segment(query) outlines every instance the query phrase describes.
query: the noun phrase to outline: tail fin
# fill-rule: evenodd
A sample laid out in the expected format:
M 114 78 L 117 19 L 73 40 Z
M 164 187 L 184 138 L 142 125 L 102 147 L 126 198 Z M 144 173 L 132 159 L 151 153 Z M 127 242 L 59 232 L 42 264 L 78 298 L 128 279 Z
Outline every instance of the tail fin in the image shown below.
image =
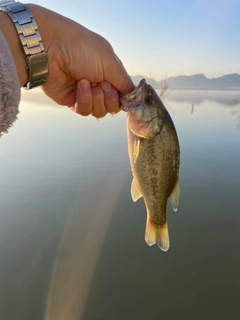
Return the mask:
M 156 243 L 162 251 L 166 251 L 169 249 L 170 245 L 168 230 L 168 226 L 167 222 L 162 226 L 157 226 L 154 224 L 148 219 L 147 220 L 145 236 L 145 239 L 146 243 L 150 246 L 154 245 Z
M 170 245 L 169 235 L 168 230 L 168 226 L 167 221 L 163 226 L 159 226 L 157 230 L 157 244 L 162 251 L 167 251 L 169 249 Z

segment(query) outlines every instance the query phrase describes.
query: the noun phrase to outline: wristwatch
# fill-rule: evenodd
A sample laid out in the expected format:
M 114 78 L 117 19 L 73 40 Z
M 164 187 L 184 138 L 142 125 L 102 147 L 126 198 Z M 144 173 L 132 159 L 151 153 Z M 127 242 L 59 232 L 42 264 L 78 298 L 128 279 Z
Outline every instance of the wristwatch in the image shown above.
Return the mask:
M 31 12 L 24 4 L 10 0 L 5 1 L 0 1 L 0 11 L 6 12 L 9 16 L 13 22 L 16 28 L 26 56 L 27 64 L 27 71 L 29 78 L 27 83 L 22 87 L 25 89 L 31 89 L 35 87 L 39 86 L 45 83 L 48 73 L 48 56 L 44 49 L 41 37 L 36 23 Z

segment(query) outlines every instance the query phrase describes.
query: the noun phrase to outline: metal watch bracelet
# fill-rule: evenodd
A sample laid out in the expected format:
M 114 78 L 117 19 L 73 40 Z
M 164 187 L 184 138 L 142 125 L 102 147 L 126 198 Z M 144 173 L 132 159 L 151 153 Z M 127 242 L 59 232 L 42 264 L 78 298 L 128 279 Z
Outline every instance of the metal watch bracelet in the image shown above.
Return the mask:
M 29 79 L 27 83 L 22 87 L 25 89 L 31 89 L 35 87 L 39 86 L 45 83 L 48 73 L 48 58 L 47 54 L 44 50 L 44 48 L 40 34 L 36 23 L 31 12 L 24 4 L 10 0 L 6 1 L 0 1 L 0 11 L 6 12 L 9 16 L 13 22 L 16 28 L 26 56 L 27 64 L 27 71 Z

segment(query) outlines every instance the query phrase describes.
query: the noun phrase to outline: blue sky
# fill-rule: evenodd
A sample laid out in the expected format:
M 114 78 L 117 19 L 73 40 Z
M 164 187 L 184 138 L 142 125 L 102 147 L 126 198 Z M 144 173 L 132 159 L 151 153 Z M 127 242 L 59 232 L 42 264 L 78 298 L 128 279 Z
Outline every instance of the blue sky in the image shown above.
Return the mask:
M 39 4 L 66 16 L 80 23 L 86 27 L 104 36 L 112 45 L 115 51 L 123 62 L 129 74 L 134 75 L 140 74 L 153 77 L 157 80 L 170 76 L 174 76 L 182 74 L 189 75 L 203 72 L 207 77 L 211 78 L 234 72 L 240 73 L 240 0 L 160 0 L 116 1 L 104 0 L 100 1 L 94 0 L 72 0 L 68 1 L 42 0 L 30 2 Z

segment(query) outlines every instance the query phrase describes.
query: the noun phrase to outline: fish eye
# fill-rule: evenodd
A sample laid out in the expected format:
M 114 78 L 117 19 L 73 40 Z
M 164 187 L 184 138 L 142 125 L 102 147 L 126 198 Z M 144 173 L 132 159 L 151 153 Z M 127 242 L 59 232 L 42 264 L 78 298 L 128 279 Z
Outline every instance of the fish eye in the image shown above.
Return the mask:
M 154 101 L 152 97 L 152 95 L 151 97 L 150 95 L 146 97 L 145 100 L 145 104 L 150 105 L 152 105 Z

